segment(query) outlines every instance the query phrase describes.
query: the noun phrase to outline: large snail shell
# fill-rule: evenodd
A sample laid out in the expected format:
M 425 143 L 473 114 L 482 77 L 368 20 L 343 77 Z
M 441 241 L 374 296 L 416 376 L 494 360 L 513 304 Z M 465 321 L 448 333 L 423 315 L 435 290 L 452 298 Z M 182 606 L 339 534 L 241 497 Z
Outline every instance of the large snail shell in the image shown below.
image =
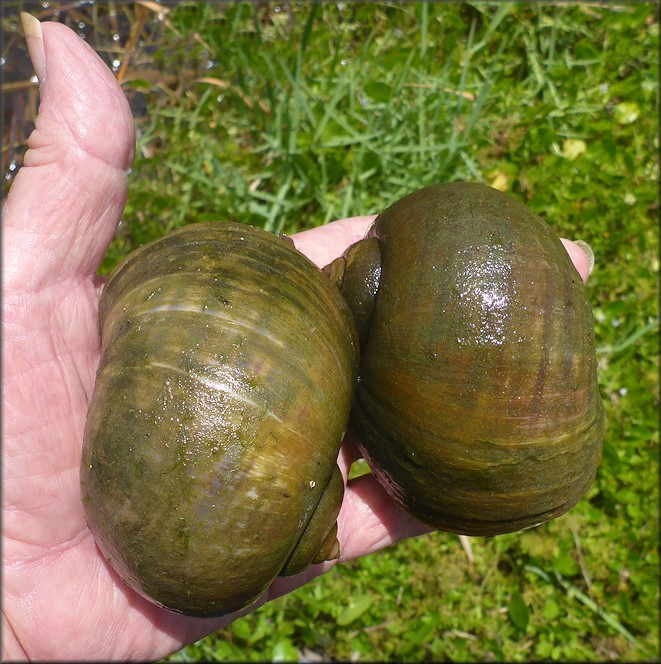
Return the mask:
M 132 253 L 115 269 L 104 290 L 100 307 L 102 355 L 87 421 L 80 479 L 88 523 L 104 555 L 126 583 L 151 600 L 174 611 L 201 616 L 221 615 L 242 608 L 257 598 L 278 574 L 294 574 L 311 563 L 338 556 L 335 522 L 344 487 L 335 461 L 348 419 L 357 362 L 357 341 L 351 314 L 336 288 L 294 246 L 258 229 L 239 224 L 210 223 L 187 226 Z
M 604 426 L 603 409 L 597 386 L 592 317 L 585 289 L 562 244 L 542 220 L 522 204 L 489 187 L 465 182 L 426 187 L 396 202 L 376 219 L 365 240 L 349 249 L 342 260 L 326 269 L 343 284 L 356 315 L 363 351 L 352 415 L 363 443 L 362 450 L 374 473 L 400 505 L 424 522 L 444 530 L 473 535 L 491 535 L 533 526 L 566 512 L 584 495 L 594 478 L 600 455 Z M 366 281 L 365 293 L 360 294 L 354 283 Z

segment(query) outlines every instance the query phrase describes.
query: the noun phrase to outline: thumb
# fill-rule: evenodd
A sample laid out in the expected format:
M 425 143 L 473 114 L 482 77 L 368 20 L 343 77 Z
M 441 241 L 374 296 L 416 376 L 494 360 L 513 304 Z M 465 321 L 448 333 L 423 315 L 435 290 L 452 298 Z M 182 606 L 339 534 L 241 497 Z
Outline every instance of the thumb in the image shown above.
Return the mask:
M 63 24 L 52 22 L 42 24 L 28 13 L 21 14 L 32 62 L 40 81 L 41 100 L 34 131 L 30 136 L 24 162 L 8 195 L 3 214 L 3 249 L 5 289 L 20 288 L 37 290 L 49 283 L 94 275 L 113 236 L 126 201 L 127 177 L 134 156 L 134 133 L 132 117 L 126 98 L 110 71 L 89 45 Z

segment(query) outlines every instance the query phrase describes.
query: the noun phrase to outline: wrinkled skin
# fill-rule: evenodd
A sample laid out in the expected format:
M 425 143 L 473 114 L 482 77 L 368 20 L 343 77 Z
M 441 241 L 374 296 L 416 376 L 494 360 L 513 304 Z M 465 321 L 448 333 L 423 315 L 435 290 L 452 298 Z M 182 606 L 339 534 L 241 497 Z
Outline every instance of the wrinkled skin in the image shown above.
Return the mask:
M 80 499 L 79 466 L 84 423 L 99 357 L 97 310 L 102 284 L 95 273 L 119 222 L 127 194 L 127 173 L 133 160 L 134 138 L 130 110 L 113 76 L 91 49 L 69 29 L 57 23 L 43 24 L 43 48 L 32 43 L 36 71 L 45 60 L 46 73 L 38 119 L 23 166 L 12 187 L 3 215 L 3 573 L 3 657 L 15 659 L 158 659 L 202 637 L 273 598 L 290 591 L 329 569 L 333 563 L 316 564 L 297 577 L 276 581 L 259 603 L 239 614 L 216 619 L 198 619 L 172 614 L 147 602 L 123 585 L 101 556 L 86 525 Z M 397 509 L 371 476 L 350 482 L 339 519 L 340 563 L 373 552 L 394 542 L 429 530 Z M 373 216 L 345 220 L 294 236 L 296 245 L 320 266 L 329 262 L 365 232 Z M 338 460 L 344 475 L 356 455 L 354 443 L 347 439 Z M 587 279 L 587 259 L 576 245 L 567 244 L 583 278 Z

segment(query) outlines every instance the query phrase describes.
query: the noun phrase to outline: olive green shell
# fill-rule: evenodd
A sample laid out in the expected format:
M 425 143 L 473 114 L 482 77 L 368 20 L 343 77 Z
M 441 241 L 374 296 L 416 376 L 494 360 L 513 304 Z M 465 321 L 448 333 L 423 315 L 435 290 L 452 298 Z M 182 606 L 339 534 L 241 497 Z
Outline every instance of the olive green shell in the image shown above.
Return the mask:
M 472 535 L 494 535 L 535 525 L 565 513 L 584 495 L 594 478 L 600 457 L 604 426 L 603 408 L 598 390 L 592 316 L 583 283 L 561 242 L 541 219 L 522 204 L 492 188 L 468 182 L 429 186 L 396 202 L 378 217 L 367 235 L 379 241 L 381 273 L 358 378 L 353 414 L 362 442 L 362 451 L 376 476 L 400 505 L 419 519 L 440 529 Z
M 335 522 L 344 487 L 335 461 L 347 425 L 357 363 L 358 343 L 350 312 L 340 295 L 315 266 L 286 241 L 243 224 L 211 223 L 187 226 L 130 254 L 110 276 L 100 303 L 101 359 L 88 415 L 81 466 L 81 482 L 87 521 L 103 554 L 125 582 L 150 600 L 174 611 L 201 616 L 221 615 L 240 609 L 258 598 L 278 574 L 294 574 L 314 562 L 338 556 Z

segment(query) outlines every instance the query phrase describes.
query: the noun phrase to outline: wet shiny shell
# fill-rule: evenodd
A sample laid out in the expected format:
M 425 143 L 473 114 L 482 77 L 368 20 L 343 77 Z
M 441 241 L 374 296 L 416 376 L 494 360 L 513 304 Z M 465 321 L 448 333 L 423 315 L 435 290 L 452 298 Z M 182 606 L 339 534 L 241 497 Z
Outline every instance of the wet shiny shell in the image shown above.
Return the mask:
M 557 236 L 528 207 L 493 189 L 478 184 L 456 183 L 427 187 L 398 201 L 378 217 L 368 235 L 379 240 L 382 273 L 361 365 L 353 415 L 363 442 L 363 451 L 375 474 L 401 506 L 423 521 L 443 530 L 475 535 L 491 535 L 532 526 L 566 512 L 584 495 L 594 478 L 600 455 L 604 426 L 602 403 L 598 392 L 592 318 L 583 283 Z
M 335 462 L 348 419 L 357 362 L 357 338 L 350 314 L 342 298 L 314 266 L 291 245 L 263 231 L 240 224 L 211 223 L 188 226 L 133 252 L 112 274 L 104 290 L 100 308 L 102 355 L 87 421 L 81 469 L 83 499 L 89 526 L 104 555 L 126 583 L 154 602 L 175 611 L 198 616 L 221 615 L 241 608 L 258 598 L 279 573 L 295 573 L 309 564 L 322 546 L 321 558 L 338 556 L 334 526 L 344 487 Z M 333 497 L 321 500 L 329 483 L 333 489 Z M 300 555 L 292 552 L 301 541 Z M 314 522 L 317 533 L 308 538 Z

